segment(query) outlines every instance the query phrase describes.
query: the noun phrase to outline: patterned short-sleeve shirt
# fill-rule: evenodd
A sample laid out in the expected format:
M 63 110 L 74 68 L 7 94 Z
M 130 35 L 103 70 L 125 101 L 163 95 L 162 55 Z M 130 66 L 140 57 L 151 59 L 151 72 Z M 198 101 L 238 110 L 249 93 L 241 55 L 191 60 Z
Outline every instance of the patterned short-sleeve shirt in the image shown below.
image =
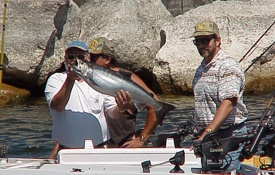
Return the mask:
M 224 125 L 231 124 L 237 124 L 243 122 L 247 117 L 248 110 L 243 102 L 243 94 L 245 83 L 245 77 L 243 72 L 239 63 L 224 52 L 225 51 L 220 50 L 212 60 L 210 63 L 206 64 L 204 59 L 201 64 L 196 71 L 195 76 L 193 80 L 193 88 L 195 100 L 195 104 L 194 117 L 195 121 L 206 125 L 210 124 L 214 117 L 218 108 L 221 104 L 224 99 L 236 97 L 238 99 L 237 104 L 232 111 L 228 117 Z

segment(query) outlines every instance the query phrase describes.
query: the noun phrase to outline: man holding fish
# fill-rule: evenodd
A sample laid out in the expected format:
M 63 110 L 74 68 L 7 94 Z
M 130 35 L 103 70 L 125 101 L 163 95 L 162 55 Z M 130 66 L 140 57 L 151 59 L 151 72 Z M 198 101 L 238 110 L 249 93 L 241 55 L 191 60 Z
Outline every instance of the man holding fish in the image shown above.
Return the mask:
M 134 113 L 125 109 L 125 116 L 118 119 L 113 119 L 107 115 L 106 117 L 111 137 L 110 141 L 108 142 L 110 146 L 119 147 L 143 147 L 150 136 L 158 125 L 155 110 L 151 105 L 143 104 L 142 107 L 146 109 L 147 113 L 147 121 L 143 130 L 139 134 L 135 134 L 137 136 L 134 136 L 135 130 L 136 116 L 137 111 Z M 115 74 L 121 74 L 129 80 L 133 81 L 147 91 L 155 100 L 159 100 L 156 94 L 148 88 L 146 84 L 135 74 L 127 70 L 117 67 L 118 56 L 115 51 L 116 45 L 114 41 L 106 39 L 105 37 L 98 37 L 91 40 L 89 47 L 91 54 L 91 61 L 97 65 L 107 68 L 115 72 Z M 127 99 L 126 97 L 130 95 L 128 91 L 126 91 L 126 94 L 122 93 L 121 94 L 126 96 L 122 99 Z M 127 103 L 127 101 L 123 100 L 121 102 Z M 127 84 L 126 80 L 124 84 Z M 120 101 L 117 101 L 119 105 Z M 129 104 L 133 106 L 133 103 Z M 146 98 L 145 96 L 142 97 Z
M 110 94 L 107 85 L 113 84 L 104 79 L 104 74 L 100 75 L 101 79 L 106 82 L 105 86 L 100 86 L 101 81 L 91 82 L 92 79 L 88 79 L 80 73 L 78 68 L 81 64 L 79 60 L 89 63 L 91 62 L 90 52 L 86 44 L 81 41 L 74 41 L 69 44 L 65 51 L 65 59 L 64 63 L 66 68 L 65 72 L 53 74 L 48 80 L 45 90 L 45 94 L 53 119 L 53 131 L 52 136 L 55 141 L 56 139 L 56 144 L 49 158 L 54 158 L 58 150 L 63 147 L 68 148 L 83 148 L 85 139 L 92 140 L 94 145 L 100 147 L 110 138 L 105 116 L 107 116 L 112 119 L 118 119 L 124 117 L 126 112 L 134 115 L 136 112 L 136 106 L 133 104 L 131 91 L 126 88 L 120 87 Z M 148 132 L 145 132 L 146 135 L 142 135 L 122 146 L 125 147 L 142 147 L 146 140 L 150 136 L 157 125 L 156 119 L 150 120 L 146 120 Z M 158 102 L 149 98 L 152 104 L 159 108 Z M 112 81 L 118 81 L 122 85 L 126 82 L 122 82 L 117 78 Z M 155 119 L 155 114 L 151 116 Z M 148 124 L 149 122 L 153 122 L 153 124 Z M 166 113 L 163 109 L 162 113 Z

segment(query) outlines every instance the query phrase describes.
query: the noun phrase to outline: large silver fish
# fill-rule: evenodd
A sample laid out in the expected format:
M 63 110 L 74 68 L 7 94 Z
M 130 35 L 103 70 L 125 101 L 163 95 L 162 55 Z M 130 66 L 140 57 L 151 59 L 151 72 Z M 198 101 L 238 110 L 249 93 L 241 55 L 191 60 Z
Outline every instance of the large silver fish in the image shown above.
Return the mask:
M 170 104 L 165 103 L 158 101 L 153 98 L 153 94 L 149 93 L 136 83 L 132 80 L 130 76 L 126 76 L 119 72 L 114 71 L 104 67 L 99 66 L 93 63 L 77 59 L 77 65 L 72 65 L 73 71 L 80 77 L 90 86 L 98 92 L 112 96 L 115 96 L 116 92 L 123 90 L 127 91 L 131 94 L 132 102 L 139 104 L 148 104 L 152 106 L 155 110 L 158 122 L 161 126 L 166 113 L 175 108 L 175 106 Z

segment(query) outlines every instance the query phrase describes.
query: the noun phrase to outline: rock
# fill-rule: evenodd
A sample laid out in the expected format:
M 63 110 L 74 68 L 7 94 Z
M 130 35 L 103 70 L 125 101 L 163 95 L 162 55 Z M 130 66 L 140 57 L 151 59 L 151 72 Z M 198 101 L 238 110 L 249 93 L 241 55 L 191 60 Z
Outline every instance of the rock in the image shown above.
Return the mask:
M 5 27 L 5 50 L 8 62 L 4 70 L 3 82 L 13 85 L 20 88 L 24 88 L 30 90 L 34 94 L 41 91 L 41 84 L 38 83 L 41 71 L 41 65 L 44 61 L 44 57 L 53 54 L 58 54 L 53 49 L 50 54 L 50 49 L 46 48 L 51 34 L 56 30 L 53 24 L 53 18 L 56 14 L 60 3 L 65 3 L 65 0 L 45 1 L 31 1 L 9 0 L 7 3 L 7 11 Z
M 30 92 L 24 89 L 20 89 L 3 83 L 1 84 L 0 97 L 0 106 L 6 105 L 9 104 L 14 104 L 23 102 L 29 98 L 30 96 Z
M 176 17 L 175 21 L 169 22 L 164 25 L 162 29 L 166 34 L 166 42 L 157 54 L 156 58 L 159 65 L 156 65 L 153 70 L 161 87 L 170 87 L 162 89 L 167 93 L 183 94 L 187 91 L 192 92 L 192 80 L 196 69 L 202 60 L 195 47 L 192 42 L 193 38 L 190 37 L 194 31 L 194 25 L 203 20 L 211 20 L 217 23 L 220 28 L 220 32 L 222 39 L 221 47 L 237 60 L 240 60 L 243 56 L 274 21 L 275 17 L 275 13 L 271 9 L 275 9 L 275 1 L 267 1 L 260 3 L 258 2 L 216 1 L 213 3 L 196 8 Z M 256 64 L 251 67 L 246 74 L 247 79 L 246 84 L 246 91 L 252 93 L 268 92 L 274 90 L 275 82 L 271 80 L 275 75 L 274 67 L 275 61 L 270 61 L 263 65 Z M 274 25 L 261 40 L 253 51 L 241 64 L 244 70 L 250 65 L 253 59 L 261 55 L 263 51 L 267 48 L 274 42 L 275 27 Z M 274 57 L 274 46 L 269 52 L 270 60 Z M 266 83 L 259 83 L 260 80 Z
M 16 11 L 24 8 L 25 14 L 20 16 L 14 14 L 14 19 L 7 23 L 7 37 L 6 51 L 9 62 L 5 69 L 5 82 L 9 82 L 18 87 L 26 87 L 33 92 L 39 87 L 43 87 L 47 79 L 61 64 L 63 60 L 64 49 L 69 41 L 81 39 L 88 43 L 93 37 L 104 35 L 118 43 L 117 51 L 122 59 L 119 60 L 124 68 L 132 69 L 136 72 L 143 70 L 149 73 L 153 66 L 154 58 L 159 48 L 160 42 L 159 29 L 165 22 L 173 19 L 172 15 L 167 11 L 162 3 L 158 1 L 150 1 L 152 0 L 142 1 L 138 0 L 130 1 L 125 0 L 113 1 L 104 0 L 84 1 L 80 3 L 80 1 L 45 1 L 41 2 L 31 1 L 27 3 L 22 3 L 11 0 L 9 4 L 10 8 Z M 15 48 L 14 34 L 19 38 L 19 33 L 29 38 L 25 39 L 21 38 Z M 39 20 L 43 21 L 43 25 L 35 25 Z M 19 23 L 10 23 L 15 20 Z M 24 47 L 24 42 L 29 47 Z M 18 22 L 24 19 L 23 23 Z M 26 24 L 30 25 L 27 28 Z M 18 25 L 13 27 L 11 25 Z
M 8 84 L 29 90 L 32 95 L 43 95 L 44 87 L 48 77 L 62 65 L 65 47 L 69 41 L 80 39 L 89 43 L 93 37 L 104 36 L 117 42 L 116 50 L 120 58 L 121 67 L 131 70 L 141 77 L 151 89 L 157 93 L 192 94 L 191 83 L 195 69 L 201 60 L 189 37 L 192 33 L 194 24 L 203 19 L 212 19 L 220 25 L 223 39 L 222 48 L 239 60 L 243 55 L 274 20 L 274 14 L 272 10 L 275 1 L 258 1 L 254 0 L 232 1 L 216 1 L 210 4 L 211 0 L 184 1 L 180 0 L 166 1 L 142 0 L 119 0 L 115 1 L 103 0 L 79 0 L 31 1 L 9 0 L 5 34 L 5 53 L 7 61 L 5 65 L 3 81 Z M 263 85 L 259 86 L 255 81 L 262 80 L 268 80 L 273 76 L 274 68 L 274 61 L 270 61 L 260 66 L 255 65 L 247 72 L 247 91 L 252 93 L 274 89 L 272 81 L 268 86 Z M 247 66 L 270 45 L 274 35 L 274 28 L 268 34 L 259 44 L 251 56 L 242 62 L 243 66 Z M 272 51 L 266 54 L 266 60 L 272 59 Z M 186 3 L 177 10 L 175 3 Z M 174 12 L 172 16 L 168 10 Z

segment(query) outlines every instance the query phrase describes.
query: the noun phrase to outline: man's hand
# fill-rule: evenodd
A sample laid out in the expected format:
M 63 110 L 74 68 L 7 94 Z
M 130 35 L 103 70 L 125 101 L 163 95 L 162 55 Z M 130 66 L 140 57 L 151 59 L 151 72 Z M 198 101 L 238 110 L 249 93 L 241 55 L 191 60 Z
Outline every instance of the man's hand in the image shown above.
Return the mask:
M 145 146 L 144 143 L 144 141 L 142 141 L 138 138 L 140 137 L 137 137 L 133 136 L 133 139 L 124 143 L 122 146 L 122 147 L 127 148 L 140 148 Z
M 73 69 L 69 63 L 67 66 L 67 70 L 66 74 L 67 72 L 67 77 L 70 81 L 79 80 L 80 78 L 73 70 Z
M 130 114 L 134 114 L 136 110 L 136 108 L 133 102 L 132 102 L 130 93 L 127 91 L 121 90 L 117 92 L 115 96 L 115 100 L 117 104 L 117 109 L 119 112 L 123 112 L 127 110 Z

